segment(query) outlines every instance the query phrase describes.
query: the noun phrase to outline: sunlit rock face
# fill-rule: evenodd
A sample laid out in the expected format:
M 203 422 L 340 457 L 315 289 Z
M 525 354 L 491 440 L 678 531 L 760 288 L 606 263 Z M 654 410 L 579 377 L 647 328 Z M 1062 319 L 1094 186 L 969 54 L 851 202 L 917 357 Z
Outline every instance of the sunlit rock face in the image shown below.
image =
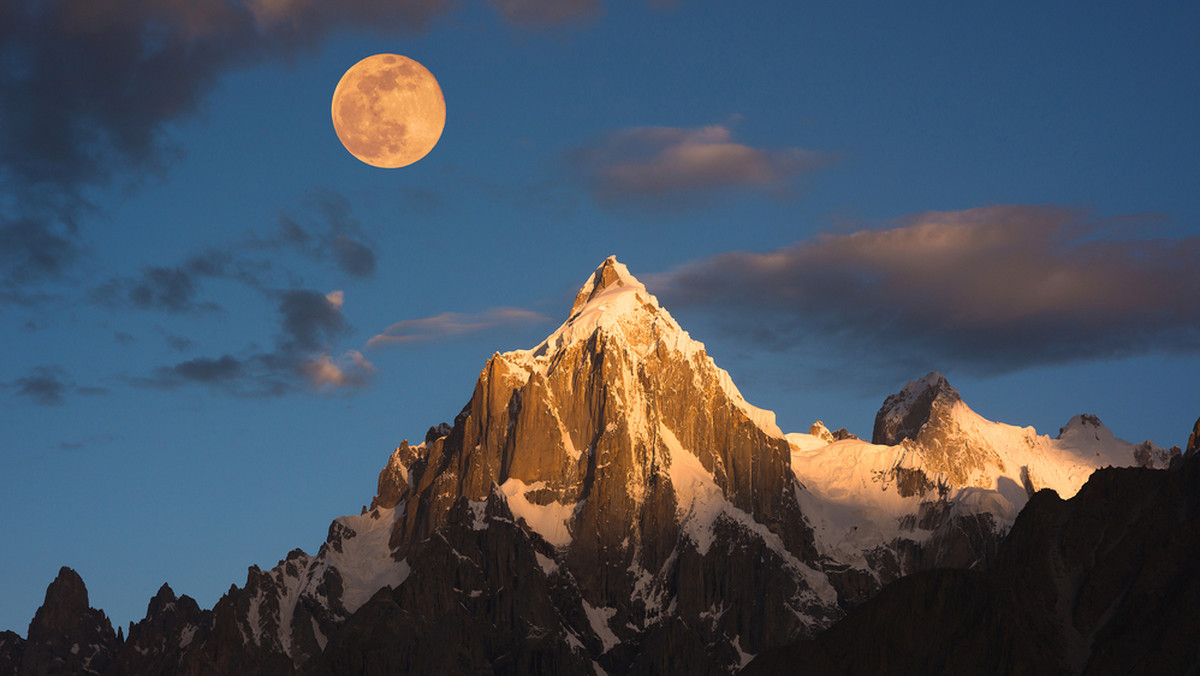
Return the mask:
M 950 482 L 957 486 L 978 485 L 989 480 L 995 474 L 1005 472 L 1004 463 L 989 442 L 968 430 L 972 417 L 958 392 L 941 374 L 934 372 L 919 380 L 908 383 L 900 392 L 889 396 L 876 416 L 872 440 L 873 444 L 893 446 L 904 444 L 920 449 L 925 460 L 927 473 L 943 473 Z
M 707 646 L 717 662 L 731 668 L 741 663 L 738 648 L 749 651 L 817 626 L 838 612 L 837 594 L 814 566 L 818 556 L 795 496 L 799 487 L 790 469 L 790 448 L 770 413 L 747 404 L 728 377 L 621 264 L 611 257 L 595 271 L 578 293 L 566 323 L 534 349 L 493 355 L 481 373 L 470 403 L 446 436 L 425 445 L 424 455 L 402 473 L 393 461 L 380 476 L 380 495 L 385 505 L 401 493 L 407 510 L 392 533 L 391 544 L 398 559 L 445 525 L 459 500 L 488 503 L 503 499 L 531 534 L 550 545 L 546 553 L 585 607 L 608 618 L 600 632 L 612 641 L 637 643 L 663 631 Z M 665 613 L 679 617 L 683 625 L 660 626 Z M 407 472 L 415 481 L 406 492 L 400 476 Z M 777 598 L 763 600 L 767 584 L 777 592 Z M 625 670 L 631 666 L 613 658 L 613 667 Z
M 872 443 L 879 445 L 897 445 L 907 439 L 915 439 L 931 420 L 936 421 L 939 413 L 943 413 L 962 401 L 961 396 L 940 373 L 931 372 L 922 379 L 908 383 L 897 393 L 888 396 L 877 413 L 872 436 Z

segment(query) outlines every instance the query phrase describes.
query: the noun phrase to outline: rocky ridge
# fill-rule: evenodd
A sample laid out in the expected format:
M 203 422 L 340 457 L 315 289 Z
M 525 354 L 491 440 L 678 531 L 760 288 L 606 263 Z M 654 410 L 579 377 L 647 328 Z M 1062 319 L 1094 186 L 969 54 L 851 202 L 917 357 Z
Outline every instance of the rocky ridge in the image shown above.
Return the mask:
M 1087 415 L 1072 420 L 1054 441 L 1031 430 L 988 422 L 970 410 L 942 375 L 930 374 L 884 402 L 871 444 L 816 422 L 808 434 L 781 434 L 772 414 L 747 403 L 729 378 L 622 265 L 610 257 L 583 284 L 564 324 L 535 348 L 493 355 L 481 372 L 470 400 L 453 422 L 431 428 L 420 445 L 400 444 L 382 469 L 369 509 L 336 519 L 316 556 L 296 549 L 269 571 L 252 566 L 242 587 L 233 586 L 210 612 L 164 586 L 150 603 L 146 618 L 92 659 L 112 673 L 458 673 L 730 673 L 764 650 L 816 634 L 900 576 L 934 566 L 985 567 L 1029 494 L 1046 485 L 1069 495 L 1101 464 L 1165 464 L 1162 448 L 1120 442 Z M 0 664 L 25 663 L 34 635 L 28 641 L 0 635 Z
M 989 571 L 929 570 L 900 579 L 814 639 L 763 653 L 743 672 L 748 675 L 797 674 L 799 664 L 807 674 L 893 674 L 1028 673 L 1062 674 L 1195 673 L 1200 669 L 1200 656 L 1194 638 L 1200 631 L 1200 582 L 1195 574 L 1200 549 L 1200 452 L 1193 448 L 1175 461 L 1167 472 L 1135 467 L 1098 469 L 1074 497 L 1064 500 L 1051 490 L 1038 491 L 1021 512 Z

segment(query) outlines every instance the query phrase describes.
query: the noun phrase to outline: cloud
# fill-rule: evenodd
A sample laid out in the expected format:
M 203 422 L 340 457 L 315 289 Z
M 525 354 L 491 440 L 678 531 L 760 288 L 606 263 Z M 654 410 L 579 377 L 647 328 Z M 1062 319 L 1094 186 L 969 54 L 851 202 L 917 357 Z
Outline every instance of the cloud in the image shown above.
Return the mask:
M 331 357 L 332 343 L 349 330 L 341 311 L 345 297 L 341 290 L 323 294 L 316 291 L 295 289 L 279 293 L 277 309 L 280 325 L 274 350 L 240 355 L 226 354 L 215 357 L 201 356 L 158 368 L 151 376 L 128 379 L 134 386 L 164 389 L 172 389 L 187 385 L 200 385 L 237 396 L 281 396 L 307 387 L 326 391 L 366 387 L 376 368 L 358 352 L 351 350 L 337 358 Z M 190 348 L 191 342 L 184 337 L 181 349 Z M 175 343 L 178 337 L 169 337 Z
M 166 345 L 171 349 L 178 352 L 184 352 L 194 347 L 195 343 L 190 339 L 184 336 L 183 336 L 169 334 L 165 336 Z
M 111 278 L 90 292 L 90 297 L 94 302 L 110 307 L 129 307 L 146 310 L 163 310 L 175 314 L 219 310 L 220 306 L 213 302 L 196 300 L 198 281 L 204 278 L 221 278 L 236 279 L 255 287 L 261 286 L 256 273 L 266 265 L 236 258 L 229 252 L 211 248 L 188 258 L 183 264 L 168 266 L 146 266 L 136 277 L 120 276 Z
M 134 0 L 116 1 L 49 0 L 42 2 L 0 2 L 0 183 L 6 187 L 0 206 L 0 301 L 32 302 L 25 283 L 57 279 L 85 250 L 75 221 L 88 205 L 88 191 L 114 184 L 134 186 L 147 176 L 163 173 L 181 152 L 170 140 L 169 125 L 196 113 L 224 73 L 260 63 L 289 58 L 316 46 L 338 30 L 357 28 L 390 33 L 425 29 L 432 18 L 451 9 L 451 0 L 252 0 L 243 3 L 224 0 Z
M 317 387 L 339 388 L 346 387 L 363 387 L 368 381 L 376 369 L 358 350 L 349 350 L 340 359 L 335 360 L 325 354 L 302 363 L 302 367 L 310 382 Z
M 75 240 L 75 228 L 66 224 L 56 224 L 41 213 L 34 213 L 17 216 L 8 215 L 0 208 L 0 282 L 10 289 L 9 293 L 18 294 L 21 286 L 35 280 L 60 277 L 64 269 L 75 261 L 80 252 L 80 247 Z M 26 297 L 14 295 L 13 301 Z
M 316 45 L 338 29 L 361 28 L 383 31 L 423 28 L 433 16 L 449 9 L 444 0 L 253 0 L 247 4 L 222 0 L 130 0 L 123 2 L 48 1 L 34 3 L 6 3 L 6 29 L 0 32 L 6 66 L 0 73 L 0 116 L 7 122 L 0 131 L 0 168 L 25 184 L 71 188 L 104 182 L 116 171 L 161 169 L 171 153 L 164 125 L 194 112 L 225 71 L 273 59 L 287 58 Z
M 1084 212 L 1045 206 L 998 206 L 954 212 L 930 212 L 908 217 L 888 229 L 826 235 L 767 253 L 734 252 L 691 263 L 649 280 L 668 303 L 719 311 L 724 329 L 771 349 L 790 349 L 822 343 L 854 364 L 912 362 L 945 369 L 954 364 L 982 372 L 1005 372 L 1039 364 L 1128 356 L 1154 351 L 1195 351 L 1200 343 L 1200 237 L 1145 239 L 1130 237 L 1136 223 L 1096 220 Z
M 174 380 L 199 383 L 214 384 L 232 381 L 241 377 L 243 373 L 243 362 L 229 354 L 216 358 L 199 357 L 182 362 L 161 371 L 165 380 Z
M 241 241 L 222 247 L 210 247 L 175 265 L 146 266 L 135 276 L 114 276 L 90 291 L 92 301 L 111 308 L 126 307 L 179 314 L 221 310 L 220 304 L 197 299 L 203 279 L 225 279 L 237 281 L 264 292 L 269 292 L 264 276 L 274 266 L 271 257 L 255 256 L 263 250 L 277 252 L 292 249 L 311 260 L 334 263 L 342 271 L 359 278 L 372 276 L 377 266 L 376 256 L 358 222 L 352 215 L 349 202 L 344 196 L 329 190 L 313 189 L 305 200 L 305 212 L 318 215 L 305 227 L 286 216 L 281 216 L 276 232 L 266 239 L 252 233 Z
M 372 278 L 377 267 L 377 260 L 371 242 L 362 231 L 361 224 L 353 216 L 349 200 L 341 194 L 326 189 L 313 189 L 305 200 L 304 211 L 307 217 L 304 226 L 291 216 L 281 214 L 276 232 L 273 236 L 264 239 L 252 238 L 249 245 L 273 250 L 294 249 L 311 260 L 319 262 L 333 262 L 341 271 L 358 278 Z
M 390 325 L 384 332 L 373 337 L 367 343 L 367 349 L 385 346 L 444 339 L 497 328 L 535 322 L 551 321 L 547 317 L 531 311 L 517 308 L 500 307 L 473 314 L 454 313 L 448 312 L 425 318 L 403 320 Z
M 656 127 L 636 127 L 612 132 L 570 153 L 567 160 L 577 176 L 600 203 L 612 203 L 703 195 L 714 190 L 741 188 L 783 190 L 795 178 L 828 164 L 829 158 L 821 153 L 793 148 L 773 150 L 751 147 L 734 141 L 730 130 L 721 124 L 696 128 Z
M 17 396 L 28 397 L 36 403 L 45 406 L 61 406 L 64 402 L 64 395 L 70 387 L 64 380 L 65 374 L 61 368 L 40 366 L 31 370 L 28 375 L 20 378 L 8 385 L 16 388 Z
M 16 390 L 16 396 L 26 397 L 42 406 L 62 406 L 65 402 L 65 395 L 72 393 L 87 395 L 108 394 L 108 389 L 90 386 L 77 386 L 67 375 L 64 369 L 58 366 L 39 366 L 31 369 L 27 375 L 10 382 L 4 383 L 5 386 Z
M 362 243 L 351 239 L 344 235 L 339 235 L 334 238 L 332 245 L 333 254 L 339 268 L 355 277 L 367 277 L 372 276 L 376 268 L 376 260 L 374 252 Z
M 344 295 L 339 291 L 326 294 L 308 290 L 294 290 L 283 293 L 279 307 L 282 320 L 282 333 L 279 349 L 285 352 L 310 351 L 318 350 L 327 342 L 335 338 L 346 329 L 341 309 Z

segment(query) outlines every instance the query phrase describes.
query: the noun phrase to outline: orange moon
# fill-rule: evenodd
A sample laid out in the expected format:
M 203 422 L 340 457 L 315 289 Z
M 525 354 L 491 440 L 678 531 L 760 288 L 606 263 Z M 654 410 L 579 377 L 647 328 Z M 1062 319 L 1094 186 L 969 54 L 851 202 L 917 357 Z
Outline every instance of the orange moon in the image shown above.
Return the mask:
M 333 126 L 340 141 L 351 154 L 366 164 L 383 168 L 395 168 L 410 165 L 427 155 L 438 142 L 444 129 L 446 113 L 445 100 L 439 84 L 430 71 L 415 60 L 397 54 L 377 54 L 359 61 L 342 76 L 334 92 L 331 108 Z

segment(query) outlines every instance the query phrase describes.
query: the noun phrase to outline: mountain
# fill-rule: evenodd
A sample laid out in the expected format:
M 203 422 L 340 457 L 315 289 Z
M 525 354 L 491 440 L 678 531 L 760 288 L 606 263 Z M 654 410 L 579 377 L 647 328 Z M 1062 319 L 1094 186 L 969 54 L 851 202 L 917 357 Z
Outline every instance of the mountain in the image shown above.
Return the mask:
M 251 566 L 244 586 L 235 586 L 209 611 L 164 585 L 127 636 L 91 638 L 79 627 L 63 627 L 58 642 L 0 634 L 0 665 L 21 664 L 18 674 L 66 655 L 74 645 L 98 646 L 87 667 L 104 674 L 552 673 L 557 674 L 732 673 L 764 651 L 817 635 L 893 580 L 935 566 L 987 568 L 1028 497 L 1044 486 L 1072 496 L 1095 468 L 1110 465 L 1166 466 L 1171 454 L 1148 442 L 1137 445 L 1115 439 L 1093 416 L 1077 416 L 1053 439 L 984 419 L 972 411 L 943 377 L 932 373 L 887 398 L 876 419 L 872 444 L 815 422 L 808 434 L 782 434 L 772 413 L 749 405 L 726 374 L 616 258 L 609 258 L 584 282 L 563 325 L 533 349 L 494 354 L 483 368 L 469 401 L 452 423 L 433 426 L 419 445 L 402 444 L 387 458 L 369 509 L 336 519 L 315 556 L 296 549 L 270 571 Z
M 809 434 L 787 434 L 792 450 L 792 469 L 808 490 L 800 494 L 803 510 L 814 528 L 818 548 L 824 556 L 870 572 L 875 582 L 885 582 L 918 569 L 940 566 L 973 567 L 986 563 L 1030 496 L 1047 487 L 1065 498 L 1074 495 L 1096 468 L 1108 466 L 1168 467 L 1173 453 L 1147 441 L 1136 445 L 1116 438 L 1094 415 L 1075 415 L 1053 439 L 1033 430 L 990 421 L 973 411 L 943 376 L 935 372 L 908 384 L 885 400 L 875 420 L 872 442 L 821 435 L 822 423 Z
M 1193 447 L 1166 472 L 1137 468 L 1105 468 L 1094 473 L 1075 496 L 1065 501 L 1050 489 L 1037 492 L 1018 516 L 991 569 L 985 572 L 945 569 L 926 571 L 898 580 L 816 638 L 768 651 L 754 660 L 743 673 L 749 676 L 796 674 L 958 674 L 965 673 L 1118 674 L 1193 674 L 1200 671 L 1200 652 L 1194 638 L 1200 634 L 1200 580 L 1196 575 L 1200 550 L 1200 450 Z

